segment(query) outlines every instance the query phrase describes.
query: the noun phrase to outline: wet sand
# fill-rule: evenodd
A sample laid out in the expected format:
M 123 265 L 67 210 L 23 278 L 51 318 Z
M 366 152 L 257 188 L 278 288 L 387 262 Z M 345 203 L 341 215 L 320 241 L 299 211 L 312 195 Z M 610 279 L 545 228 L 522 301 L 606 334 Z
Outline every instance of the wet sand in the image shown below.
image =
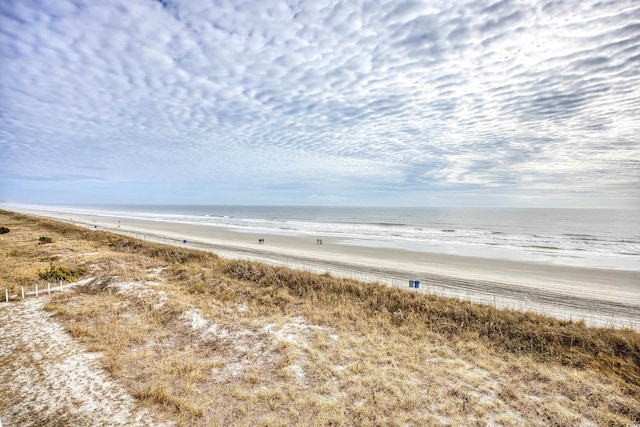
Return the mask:
M 247 233 L 209 225 L 157 221 L 119 217 L 38 210 L 11 207 L 11 210 L 73 223 L 91 228 L 111 231 L 153 241 L 164 242 L 213 251 L 223 257 L 249 259 L 343 277 L 379 282 L 408 289 L 410 280 L 420 280 L 420 289 L 409 289 L 416 292 L 430 292 L 513 309 L 534 311 L 565 319 L 582 320 L 592 326 L 625 327 L 640 330 L 640 272 L 632 271 L 575 267 L 529 262 L 461 256 L 355 245 L 326 236 L 299 236 Z M 317 239 L 322 239 L 323 244 L 317 244 Z M 265 239 L 263 244 L 258 243 L 259 239 Z

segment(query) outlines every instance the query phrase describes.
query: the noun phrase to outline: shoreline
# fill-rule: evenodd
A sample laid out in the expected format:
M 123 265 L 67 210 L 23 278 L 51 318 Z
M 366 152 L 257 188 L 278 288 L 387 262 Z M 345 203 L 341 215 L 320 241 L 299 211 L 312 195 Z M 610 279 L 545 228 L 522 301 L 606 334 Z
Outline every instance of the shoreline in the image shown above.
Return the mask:
M 584 320 L 589 326 L 618 327 L 640 330 L 640 272 L 635 271 L 563 266 L 539 263 L 420 252 L 398 249 L 350 245 L 339 239 L 322 236 L 323 244 L 319 245 L 313 236 L 292 236 L 241 232 L 210 225 L 159 221 L 49 210 L 11 208 L 9 210 L 158 242 L 167 243 L 211 251 L 225 258 L 246 259 L 321 273 L 328 272 L 337 277 L 343 277 L 407 288 L 409 280 L 420 280 L 420 288 L 412 291 L 435 293 L 499 307 L 541 313 L 563 319 Z M 257 243 L 259 238 L 265 238 L 264 244 Z
M 632 230 L 618 227 L 614 217 L 603 217 L 598 213 L 594 213 L 599 220 L 596 224 L 584 217 L 578 220 L 579 226 L 566 224 L 569 217 L 566 212 L 559 214 L 553 209 L 551 228 L 547 229 L 548 221 L 524 209 L 512 214 L 493 213 L 490 219 L 484 209 L 466 211 L 465 215 L 472 219 L 464 226 L 460 211 L 452 210 L 449 222 L 440 211 L 420 211 L 419 215 L 434 216 L 431 220 L 418 219 L 417 213 L 409 215 L 404 222 L 396 219 L 405 212 L 400 210 L 390 217 L 388 212 L 377 212 L 375 218 L 367 211 L 352 211 L 344 218 L 337 207 L 310 213 L 302 207 L 291 206 L 292 211 L 278 207 L 272 212 L 270 207 L 233 207 L 217 206 L 185 208 L 178 206 L 110 206 L 36 205 L 7 204 L 18 209 L 27 209 L 123 219 L 171 222 L 219 227 L 241 233 L 294 236 L 310 238 L 322 237 L 336 239 L 333 243 L 342 243 L 347 245 L 394 249 L 431 254 L 502 260 L 538 264 L 640 272 L 640 246 L 634 244 L 639 236 L 628 238 Z M 621 216 L 620 221 L 631 224 L 631 219 Z M 564 223 L 567 228 L 559 228 L 555 222 Z

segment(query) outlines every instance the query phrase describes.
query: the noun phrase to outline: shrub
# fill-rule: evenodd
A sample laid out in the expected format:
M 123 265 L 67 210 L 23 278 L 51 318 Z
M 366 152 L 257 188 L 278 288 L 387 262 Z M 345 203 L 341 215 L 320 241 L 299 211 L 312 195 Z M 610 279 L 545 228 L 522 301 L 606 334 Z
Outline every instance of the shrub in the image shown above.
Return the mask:
M 49 280 L 51 281 L 62 280 L 70 282 L 78 278 L 86 271 L 82 268 L 80 268 L 73 270 L 68 267 L 64 265 L 56 266 L 52 265 L 51 264 L 49 268 L 50 269 L 38 272 L 38 276 L 43 280 Z
M 42 244 L 44 244 L 53 243 L 53 239 L 51 237 L 41 236 L 39 239 L 39 243 Z
M 6 227 L 2 226 L 1 228 L 0 226 L 0 234 L 5 234 L 10 232 L 10 229 Z

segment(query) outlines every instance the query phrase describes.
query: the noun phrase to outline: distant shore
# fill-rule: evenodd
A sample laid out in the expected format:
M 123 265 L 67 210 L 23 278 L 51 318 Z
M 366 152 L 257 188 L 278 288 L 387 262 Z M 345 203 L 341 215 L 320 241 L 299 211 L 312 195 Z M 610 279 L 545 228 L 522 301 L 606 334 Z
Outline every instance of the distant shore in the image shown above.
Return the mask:
M 406 250 L 349 245 L 326 236 L 308 237 L 237 232 L 226 228 L 202 224 L 157 221 L 122 217 L 72 213 L 62 211 L 9 208 L 10 210 L 72 223 L 95 229 L 106 230 L 144 239 L 181 245 L 213 251 L 223 257 L 248 259 L 367 281 L 376 281 L 393 286 L 409 288 L 409 280 L 420 281 L 418 292 L 431 292 L 494 305 L 498 307 L 532 311 L 572 320 L 584 320 L 589 326 L 624 327 L 640 330 L 640 272 L 576 267 L 418 252 Z

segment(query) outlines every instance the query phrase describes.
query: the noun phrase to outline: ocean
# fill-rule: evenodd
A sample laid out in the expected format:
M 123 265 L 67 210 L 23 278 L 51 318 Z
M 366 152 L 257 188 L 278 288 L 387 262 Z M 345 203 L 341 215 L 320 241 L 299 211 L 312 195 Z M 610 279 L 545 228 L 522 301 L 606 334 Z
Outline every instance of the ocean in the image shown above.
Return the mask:
M 514 260 L 572 266 L 640 271 L 640 210 L 588 209 L 466 208 L 366 207 L 238 206 L 136 205 L 93 205 L 87 206 L 61 207 L 66 211 L 165 221 L 202 224 L 217 227 L 224 227 L 241 232 L 294 235 L 328 239 L 335 243 L 404 249 L 421 252 L 432 252 L 466 256 Z

